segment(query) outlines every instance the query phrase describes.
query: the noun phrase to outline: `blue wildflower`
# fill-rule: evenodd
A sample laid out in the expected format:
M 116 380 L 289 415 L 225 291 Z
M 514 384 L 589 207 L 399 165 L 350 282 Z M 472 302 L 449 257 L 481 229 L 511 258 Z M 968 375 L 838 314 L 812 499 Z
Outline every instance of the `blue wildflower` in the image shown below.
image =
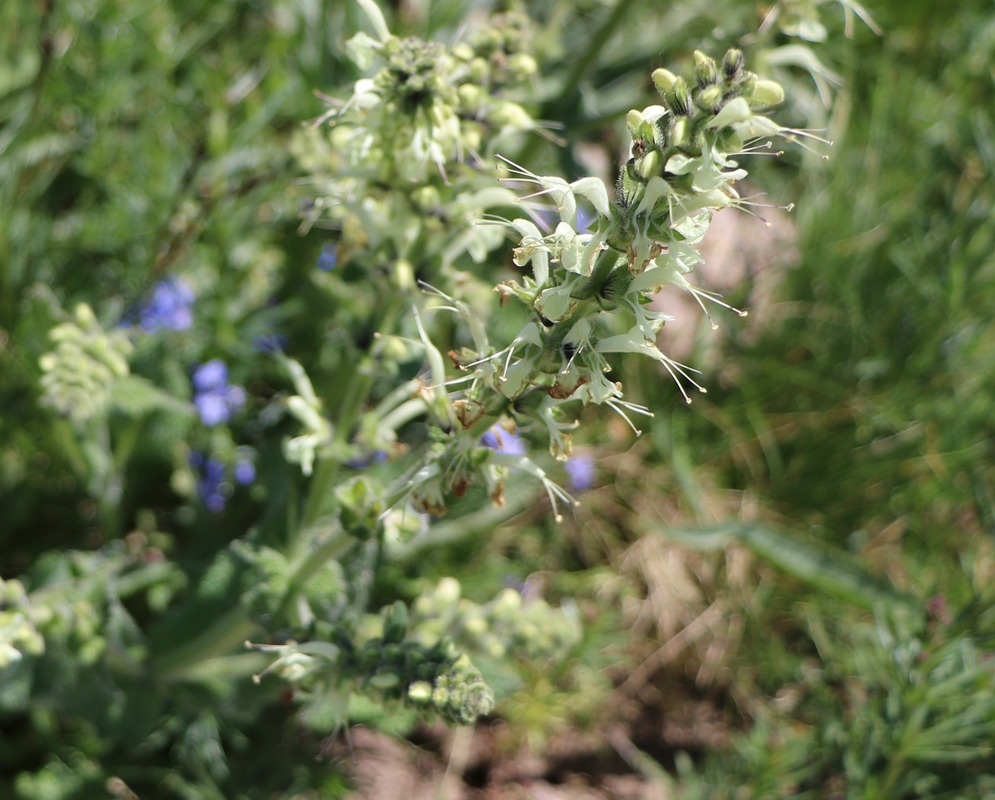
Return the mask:
M 221 359 L 214 359 L 197 367 L 194 371 L 192 380 L 195 391 L 194 401 L 204 425 L 211 427 L 228 421 L 233 413 L 244 405 L 246 397 L 245 390 L 240 386 L 228 384 L 228 367 Z
M 596 480 L 595 458 L 587 452 L 569 457 L 564 465 L 570 481 L 571 488 L 575 491 L 583 491 L 593 487 Z
M 322 251 L 317 260 L 316 266 L 321 271 L 328 272 L 334 269 L 337 263 L 338 249 L 334 243 L 328 243 L 322 246 Z
M 526 455 L 526 446 L 524 440 L 516 434 L 505 429 L 495 423 L 481 438 L 481 444 L 500 453 L 512 455 Z
M 195 299 L 194 293 L 181 278 L 170 277 L 156 283 L 149 302 L 139 313 L 140 324 L 144 331 L 150 333 L 163 329 L 175 331 L 189 330 L 193 323 L 192 305 Z
M 234 469 L 234 477 L 236 482 L 241 485 L 249 485 L 255 480 L 256 474 L 256 470 L 255 465 L 251 458 L 243 457 L 236 462 Z
M 224 508 L 232 487 L 225 482 L 225 465 L 220 459 L 213 457 L 205 457 L 202 453 L 194 452 L 189 455 L 189 463 L 196 473 L 196 484 L 199 497 L 208 509 L 215 513 L 220 513 Z

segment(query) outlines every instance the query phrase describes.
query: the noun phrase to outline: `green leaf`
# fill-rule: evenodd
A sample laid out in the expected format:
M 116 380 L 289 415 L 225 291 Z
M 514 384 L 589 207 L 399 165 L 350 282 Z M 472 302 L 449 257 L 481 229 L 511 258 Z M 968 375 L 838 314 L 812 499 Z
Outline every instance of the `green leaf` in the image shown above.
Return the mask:
M 141 376 L 128 375 L 113 381 L 111 392 L 111 397 L 114 408 L 131 417 L 141 417 L 155 410 L 165 410 L 190 415 L 195 413 L 192 405 L 169 394 Z
M 777 568 L 817 589 L 842 598 L 856 605 L 869 609 L 879 606 L 912 608 L 919 605 L 915 598 L 898 590 L 889 583 L 872 573 L 849 553 L 802 540 L 799 536 L 784 532 L 756 523 L 733 522 L 711 527 L 660 530 L 663 535 L 699 549 L 717 549 L 731 542 L 742 544 Z

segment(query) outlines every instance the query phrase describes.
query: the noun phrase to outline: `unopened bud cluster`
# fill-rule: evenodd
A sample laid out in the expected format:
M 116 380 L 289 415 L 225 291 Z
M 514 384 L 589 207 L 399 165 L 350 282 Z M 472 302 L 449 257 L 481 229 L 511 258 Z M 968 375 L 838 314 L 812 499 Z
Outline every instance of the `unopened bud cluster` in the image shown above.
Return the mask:
M 123 377 L 129 373 L 128 358 L 133 348 L 123 330 L 105 333 L 88 304 L 81 304 L 76 307 L 72 320 L 57 325 L 48 334 L 55 348 L 41 357 L 43 403 L 76 422 L 82 423 L 104 412 L 108 407 L 111 397 L 111 387 L 115 379 Z
M 389 35 L 377 10 L 366 4 L 365 9 L 379 30 L 379 40 L 361 33 L 349 41 L 348 52 L 359 67 L 372 73 L 356 82 L 351 98 L 322 118 L 331 127 L 314 129 L 296 144 L 299 161 L 320 188 L 311 217 L 338 228 L 337 266 L 362 257 L 389 266 L 394 289 L 409 292 L 415 287 L 414 268 L 433 282 L 447 285 L 451 277 L 440 268 L 468 251 L 478 262 L 502 243 L 500 232 L 473 228 L 471 219 L 494 207 L 513 203 L 513 195 L 480 174 L 481 159 L 492 155 L 499 142 L 537 127 L 522 103 L 537 66 L 527 51 L 526 20 L 515 13 L 495 15 L 488 27 L 454 45 Z
M 15 579 L 7 580 L 0 579 L 0 670 L 28 655 L 40 655 L 44 650 L 44 640 L 33 621 L 32 614 L 23 585 Z
M 93 664 L 106 651 L 107 641 L 103 633 L 105 621 L 95 604 L 71 589 L 46 594 L 44 601 L 33 602 L 20 581 L 0 579 L 0 667 L 27 655 L 40 655 L 45 649 L 45 641 L 60 640 L 74 653 L 74 657 L 84 664 Z
M 470 652 L 482 652 L 493 658 L 520 657 L 535 661 L 564 658 L 581 638 L 580 620 L 567 610 L 554 608 L 540 598 L 526 601 L 518 591 L 507 587 L 487 604 L 479 604 L 461 597 L 461 587 L 455 578 L 444 578 L 434 589 L 419 596 L 412 608 L 412 633 L 419 641 L 432 642 L 448 635 Z
M 403 603 L 398 602 L 384 610 L 382 617 L 382 634 L 360 641 L 339 626 L 328 630 L 327 640 L 285 645 L 255 645 L 257 649 L 280 654 L 267 672 L 273 671 L 308 693 L 337 692 L 357 692 L 385 703 L 399 702 L 455 724 L 470 724 L 493 711 L 493 694 L 467 655 L 458 652 L 449 638 L 442 638 L 430 645 L 408 639 L 408 612 Z

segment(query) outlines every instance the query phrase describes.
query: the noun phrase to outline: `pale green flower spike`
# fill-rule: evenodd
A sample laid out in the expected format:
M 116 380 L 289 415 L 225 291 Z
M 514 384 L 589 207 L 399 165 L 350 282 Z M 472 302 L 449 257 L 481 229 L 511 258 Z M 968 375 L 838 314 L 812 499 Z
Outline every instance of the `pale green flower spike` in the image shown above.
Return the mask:
M 73 320 L 59 324 L 48 333 L 54 349 L 40 358 L 42 372 L 42 402 L 79 425 L 106 412 L 111 402 L 113 382 L 129 374 L 128 358 L 133 348 L 124 330 L 104 331 L 91 308 L 85 304 L 79 304 L 74 311 Z

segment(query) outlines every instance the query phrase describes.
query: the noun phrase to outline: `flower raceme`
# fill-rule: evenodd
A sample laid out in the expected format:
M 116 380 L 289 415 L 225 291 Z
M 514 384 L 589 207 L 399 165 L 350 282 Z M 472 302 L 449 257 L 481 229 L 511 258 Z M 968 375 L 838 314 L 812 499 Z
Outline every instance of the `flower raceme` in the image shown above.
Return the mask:
M 481 168 L 504 142 L 538 127 L 519 100 L 527 94 L 537 66 L 528 51 L 527 18 L 515 13 L 496 14 L 488 27 L 452 46 L 391 35 L 374 3 L 360 2 L 372 23 L 374 37 L 359 32 L 347 44 L 347 54 L 366 76 L 355 83 L 351 96 L 342 101 L 329 99 L 330 109 L 296 141 L 297 156 L 319 189 L 307 224 L 315 222 L 338 230 L 336 247 L 327 246 L 317 264 L 325 272 L 356 257 L 390 266 L 395 284 L 410 293 L 416 289 L 410 265 L 416 263 L 419 275 L 447 289 L 455 271 L 446 268 L 467 253 L 479 263 L 504 243 L 500 230 L 472 225 L 471 220 L 496 207 L 514 205 L 514 193 L 497 185 Z
M 463 377 L 449 382 L 443 375 L 432 379 L 435 386 L 449 385 L 448 403 L 469 437 L 507 415 L 519 430 L 545 428 L 553 455 L 561 460 L 571 456 L 570 430 L 578 424 L 565 407 L 569 403 L 609 405 L 635 429 L 629 414 L 649 414 L 645 408 L 624 400 L 621 383 L 609 379 L 607 355 L 633 352 L 657 360 L 672 377 L 686 402 L 691 403 L 690 390 L 706 391 L 693 376 L 697 371 L 666 356 L 656 344 L 660 328 L 671 318 L 649 305 L 659 286 L 674 284 L 690 293 L 703 309 L 707 300 L 745 316 L 717 296 L 693 286 L 686 277 L 702 259 L 698 248 L 716 209 L 748 206 L 735 187 L 747 174 L 735 159 L 754 151 L 757 137 L 796 135 L 759 113 L 784 98 L 780 86 L 745 70 L 741 52 L 731 49 L 720 63 L 696 51 L 693 75 L 686 79 L 661 68 L 652 75 L 663 102 L 627 114 L 632 141 L 629 158 L 621 169 L 614 200 L 601 180 L 587 177 L 570 183 L 556 176 L 539 176 L 507 160 L 508 180 L 530 187 L 529 203 L 548 197 L 561 219 L 546 233 L 530 218 L 484 221 L 511 230 L 519 242 L 512 250 L 513 264 L 531 271 L 496 287 L 503 301 L 527 305 L 532 316 L 507 346 L 493 349 L 482 334 L 473 334 L 474 344 L 449 354 Z M 495 465 L 536 475 L 546 486 L 555 507 L 557 498 L 573 502 L 524 453 L 473 460 L 458 428 L 452 434 L 452 444 L 416 474 L 430 481 L 433 511 L 437 514 L 445 492 L 445 476 L 459 475 L 459 489 L 467 482 L 467 463 L 493 470 Z M 472 330 L 476 311 L 445 295 L 446 308 L 462 316 Z M 414 500 L 424 502 L 420 484 L 415 480 Z M 487 427 L 483 445 L 496 448 L 486 437 L 496 429 Z M 485 480 L 493 487 L 493 473 Z
M 502 503 L 505 476 L 515 470 L 541 480 L 553 504 L 574 502 L 524 450 L 503 445 L 544 431 L 555 459 L 569 458 L 577 404 L 609 405 L 638 433 L 632 414 L 650 415 L 646 409 L 625 399 L 621 383 L 609 377 L 613 353 L 637 353 L 658 361 L 690 404 L 692 391 L 705 391 L 691 368 L 668 357 L 657 345 L 658 333 L 670 318 L 649 303 L 660 286 L 673 284 L 688 292 L 704 309 L 706 300 L 730 308 L 720 298 L 693 285 L 687 275 L 703 260 L 698 248 L 716 209 L 750 206 L 735 189 L 747 173 L 738 160 L 770 145 L 767 136 L 796 136 L 761 113 L 784 98 L 780 85 L 747 71 L 741 51 L 729 50 L 719 62 L 698 51 L 687 77 L 660 68 L 652 74 L 661 102 L 626 115 L 632 142 L 613 194 L 600 178 L 586 177 L 570 182 L 555 176 L 540 176 L 506 159 L 504 181 L 531 191 L 520 199 L 508 188 L 481 185 L 482 176 L 463 161 L 468 152 L 493 153 L 501 136 L 491 136 L 478 152 L 483 133 L 535 127 L 525 112 L 512 114 L 504 89 L 515 81 L 495 65 L 511 63 L 509 30 L 494 26 L 504 57 L 491 62 L 486 58 L 488 39 L 454 48 L 391 36 L 372 1 L 361 0 L 377 38 L 359 34 L 350 43 L 350 53 L 360 66 L 380 65 L 372 76 L 358 81 L 351 99 L 331 114 L 330 152 L 338 162 L 332 193 L 321 206 L 340 222 L 339 263 L 360 247 L 377 263 L 404 265 L 410 277 L 416 255 L 419 275 L 439 276 L 438 286 L 422 284 L 427 294 L 411 301 L 426 366 L 419 389 L 401 391 L 369 412 L 375 420 L 345 421 L 351 430 L 376 431 L 366 449 L 389 449 L 401 426 L 422 413 L 430 419 L 432 435 L 389 496 L 391 507 L 406 498 L 426 513 L 444 514 L 449 496 L 462 496 L 471 484 L 483 483 L 493 502 Z M 529 317 L 510 341 L 492 346 L 490 329 L 449 265 L 458 246 L 479 258 L 509 231 L 517 242 L 510 255 L 523 274 L 496 287 L 501 303 L 524 304 Z M 338 458 L 332 445 L 332 423 L 302 395 L 288 399 L 288 409 L 304 423 L 308 433 L 287 442 L 287 455 L 309 473 L 315 457 Z M 422 320 L 429 312 L 457 314 L 468 333 L 455 348 L 443 355 Z M 528 218 L 498 219 L 485 210 L 509 205 L 509 197 L 529 209 Z M 477 215 L 473 231 L 432 227 Z M 550 213 L 537 210 L 548 200 L 560 221 L 539 226 Z M 528 72 L 524 56 L 518 71 Z
M 501 222 L 521 238 L 512 255 L 516 266 L 531 268 L 531 274 L 499 286 L 503 300 L 513 299 L 528 305 L 534 314 L 509 347 L 489 357 L 501 365 L 499 372 L 481 365 L 488 354 L 468 354 L 462 368 L 476 367 L 478 378 L 514 401 L 533 387 L 544 389 L 551 399 L 616 404 L 622 397 L 616 386 L 605 380 L 605 354 L 634 351 L 658 360 L 675 380 L 687 403 L 691 401 L 687 386 L 704 391 L 691 375 L 693 370 L 668 358 L 656 346 L 657 333 L 669 318 L 647 305 L 658 287 L 670 283 L 688 291 L 703 308 L 705 300 L 727 305 L 715 296 L 692 285 L 686 277 L 702 259 L 697 247 L 707 230 L 713 210 L 747 206 L 734 187 L 747 174 L 734 159 L 751 151 L 747 144 L 758 136 L 793 134 L 757 112 L 784 99 L 781 87 L 744 69 L 742 53 L 731 49 L 720 64 L 696 51 L 694 75 L 689 81 L 661 68 L 652 76 L 664 102 L 628 113 L 627 121 L 632 140 L 629 159 L 620 171 L 617 199 L 610 202 L 606 186 L 594 177 L 569 183 L 553 176 L 538 176 L 508 161 L 510 179 L 536 188 L 530 199 L 547 195 L 555 204 L 562 220 L 546 235 L 529 218 Z M 581 232 L 577 224 L 579 203 L 592 207 L 597 216 Z M 616 319 L 630 319 L 628 331 L 618 333 Z

